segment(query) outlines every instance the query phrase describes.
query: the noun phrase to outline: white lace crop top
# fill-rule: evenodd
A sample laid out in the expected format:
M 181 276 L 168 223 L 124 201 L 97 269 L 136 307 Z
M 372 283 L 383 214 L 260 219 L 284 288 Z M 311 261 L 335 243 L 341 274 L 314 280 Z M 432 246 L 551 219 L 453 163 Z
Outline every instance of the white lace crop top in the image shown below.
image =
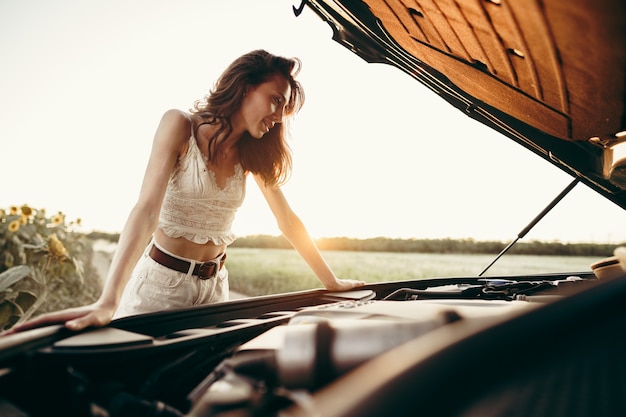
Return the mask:
M 217 245 L 223 244 L 228 245 L 232 243 L 236 237 L 231 229 L 236 212 L 242 204 L 245 196 L 245 183 L 246 177 L 241 164 L 236 164 L 233 177 L 228 178 L 224 189 L 220 188 L 216 182 L 215 173 L 207 168 L 197 144 L 195 137 L 191 135 L 187 152 L 179 158 L 168 183 L 160 213 L 158 227 L 169 237 L 182 237 L 194 243 L 204 244 L 210 241 Z

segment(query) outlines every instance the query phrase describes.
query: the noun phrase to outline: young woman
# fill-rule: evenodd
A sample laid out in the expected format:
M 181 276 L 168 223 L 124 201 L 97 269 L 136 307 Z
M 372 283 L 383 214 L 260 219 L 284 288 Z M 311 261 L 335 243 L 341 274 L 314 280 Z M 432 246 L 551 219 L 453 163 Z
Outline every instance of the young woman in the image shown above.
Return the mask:
M 69 309 L 41 316 L 13 329 L 17 331 L 63 321 L 68 329 L 77 330 L 90 326 L 106 325 L 115 317 L 227 300 L 228 294 L 228 273 L 225 264 L 227 246 L 235 240 L 231 227 L 236 212 L 245 197 L 246 177 L 252 176 L 260 188 L 276 219 L 280 229 L 327 289 L 337 291 L 347 290 L 363 285 L 361 281 L 338 279 L 323 259 L 300 219 L 294 214 L 280 188 L 291 171 L 291 156 L 285 140 L 287 119 L 300 109 L 304 100 L 303 90 L 295 78 L 300 68 L 299 60 L 276 56 L 262 50 L 256 50 L 242 56 L 234 61 L 219 78 L 210 94 L 202 101 L 196 102 L 191 113 L 171 109 L 163 115 L 154 138 L 151 153 L 138 199 L 129 216 L 120 238 L 101 297 L 92 305 Z

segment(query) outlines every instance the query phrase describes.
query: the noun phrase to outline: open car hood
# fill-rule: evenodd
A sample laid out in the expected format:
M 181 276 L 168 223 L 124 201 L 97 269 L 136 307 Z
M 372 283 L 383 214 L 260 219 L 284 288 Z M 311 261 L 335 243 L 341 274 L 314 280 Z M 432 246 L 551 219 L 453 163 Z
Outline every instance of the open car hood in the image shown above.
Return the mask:
M 304 2 L 332 27 L 335 40 L 369 62 L 392 64 L 418 80 L 464 113 L 521 144 L 619 205 L 626 209 L 626 116 L 625 112 L 626 52 L 626 3 L 622 0 L 528 0 L 522 1 L 490 0 L 423 1 L 397 0 L 308 0 Z M 405 97 L 404 102 L 410 103 L 412 97 Z
M 120 318 L 103 327 L 74 333 L 58 325 L 0 337 L 0 416 L 120 417 L 146 415 L 169 417 L 320 417 L 435 416 L 439 417 L 566 416 L 626 415 L 623 394 L 626 390 L 626 247 L 619 255 L 597 262 L 591 271 L 520 275 L 423 278 L 370 283 L 357 290 L 338 293 L 314 290 L 244 299 Z M 626 140 L 624 136 L 625 0 L 516 2 L 504 0 L 443 0 L 427 3 L 421 0 L 303 1 L 302 7 L 308 5 L 334 28 L 334 38 L 370 62 L 391 63 L 417 79 L 459 109 L 531 150 L 626 209 Z

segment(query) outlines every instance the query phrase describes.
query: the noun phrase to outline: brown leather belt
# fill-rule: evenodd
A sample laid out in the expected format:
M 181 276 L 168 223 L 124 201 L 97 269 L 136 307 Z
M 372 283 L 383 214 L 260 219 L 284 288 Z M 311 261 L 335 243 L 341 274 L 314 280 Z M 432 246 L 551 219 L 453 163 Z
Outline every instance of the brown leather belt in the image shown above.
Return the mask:
M 190 269 L 191 263 L 187 261 L 170 255 L 164 252 L 154 245 L 152 245 L 149 251 L 149 256 L 158 263 L 169 268 L 186 274 Z M 216 277 L 218 272 L 221 270 L 224 265 L 226 258 L 226 253 L 224 253 L 213 260 L 202 263 L 197 263 L 194 267 L 192 275 L 204 280 Z

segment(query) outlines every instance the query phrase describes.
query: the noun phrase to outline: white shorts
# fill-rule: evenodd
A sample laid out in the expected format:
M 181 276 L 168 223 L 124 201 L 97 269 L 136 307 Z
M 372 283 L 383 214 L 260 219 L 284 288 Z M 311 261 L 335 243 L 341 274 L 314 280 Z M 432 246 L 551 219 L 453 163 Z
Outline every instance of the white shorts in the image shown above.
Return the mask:
M 118 318 L 126 316 L 165 310 L 219 302 L 228 300 L 229 294 L 228 272 L 225 266 L 221 268 L 216 277 L 204 280 L 192 275 L 191 272 L 184 273 L 171 269 L 156 262 L 148 254 L 148 250 L 153 243 L 151 242 L 135 267 L 128 283 L 125 288 L 117 310 L 113 318 Z M 188 259 L 177 257 L 184 260 Z

